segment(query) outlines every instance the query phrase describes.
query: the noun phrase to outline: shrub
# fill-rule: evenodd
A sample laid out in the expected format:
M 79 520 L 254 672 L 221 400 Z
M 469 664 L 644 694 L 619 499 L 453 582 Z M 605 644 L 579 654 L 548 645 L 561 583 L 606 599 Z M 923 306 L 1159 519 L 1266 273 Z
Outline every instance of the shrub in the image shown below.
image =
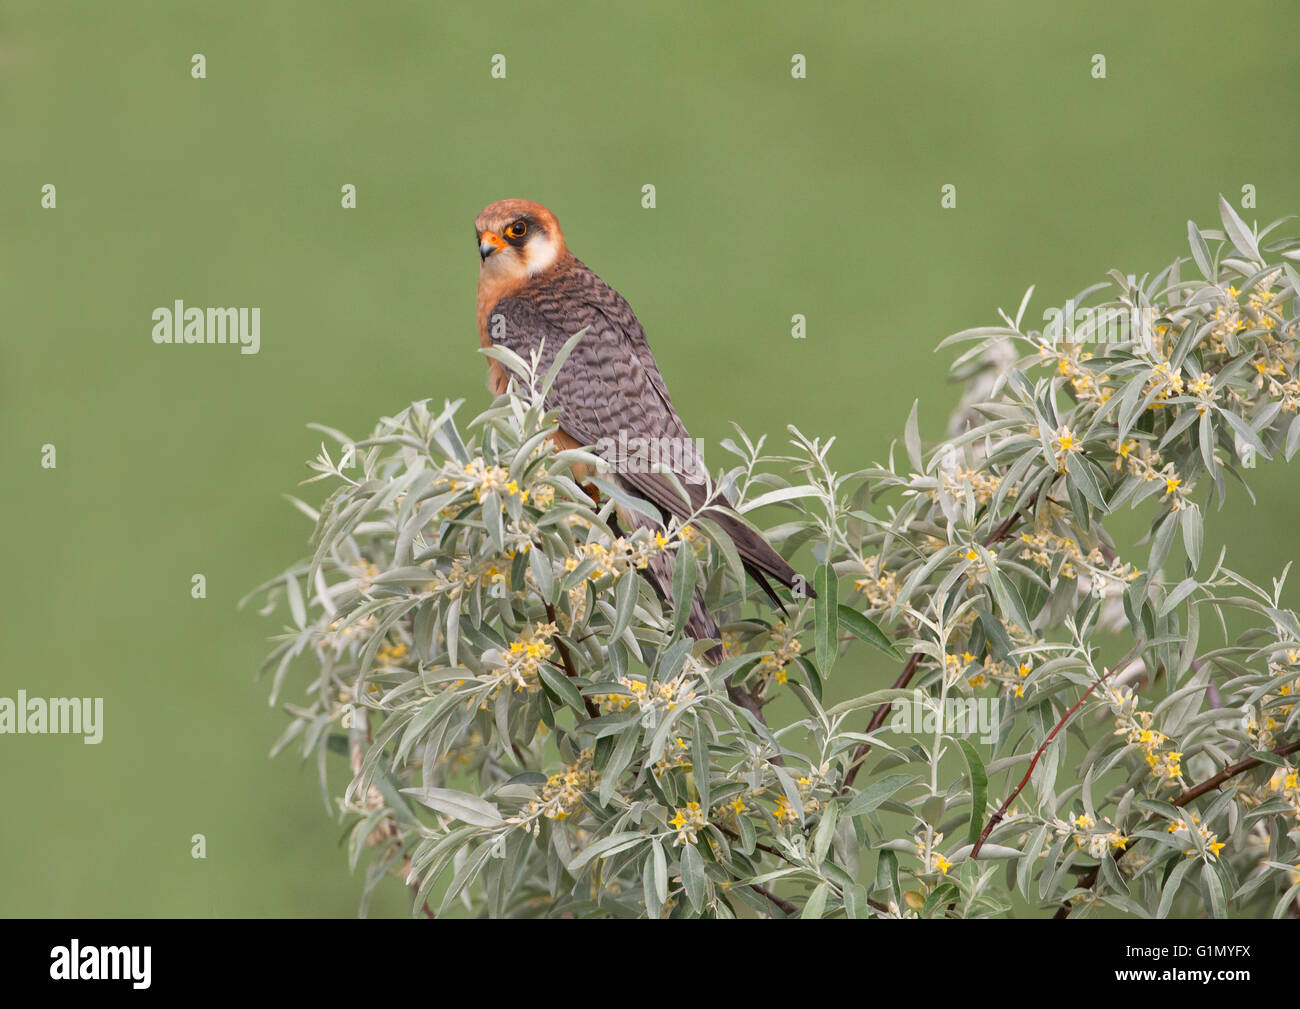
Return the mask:
M 1023 328 L 1031 288 L 1015 316 L 946 340 L 969 344 L 952 369 L 968 389 L 945 440 L 924 451 L 913 407 L 899 459 L 846 475 L 834 470 L 829 443 L 790 428 L 790 450 L 774 455 L 740 431 L 716 484 L 744 516 L 775 515 L 765 534 L 788 558 L 810 547 L 818 598 L 797 591 L 775 612 L 746 578 L 734 549 L 707 518 L 621 536 L 612 507 L 644 507 L 601 478 L 599 504 L 569 477 L 570 463 L 595 457 L 554 447 L 537 363 L 489 350 L 515 374 L 512 390 L 464 425 L 459 404 L 412 404 L 356 443 L 336 430 L 311 468 L 334 488 L 319 509 L 294 501 L 316 525 L 313 554 L 262 588 L 268 613 L 284 603 L 291 621 L 268 659 L 274 702 L 290 678 L 305 685 L 278 744 L 315 758 L 328 804 L 333 752 L 347 761 L 337 809 L 349 826 L 348 863 L 369 853 L 363 899 L 390 872 L 411 886 L 414 910 L 455 907 L 490 916 L 973 916 L 1031 914 L 1287 915 L 1298 900 L 1300 620 L 1280 603 L 1282 578 L 1263 588 L 1202 552 L 1203 518 L 1256 461 L 1300 447 L 1295 260 L 1300 242 L 1250 230 L 1221 199 L 1222 232 L 1188 228 L 1191 256 L 1139 281 L 1118 273 L 1077 296 L 1043 333 Z M 654 553 L 671 554 L 675 600 L 700 586 L 723 631 L 727 660 L 713 666 L 639 572 Z M 1107 525 L 1123 509 L 1150 517 L 1146 536 L 1124 555 Z M 861 693 L 865 670 L 897 660 L 894 686 Z

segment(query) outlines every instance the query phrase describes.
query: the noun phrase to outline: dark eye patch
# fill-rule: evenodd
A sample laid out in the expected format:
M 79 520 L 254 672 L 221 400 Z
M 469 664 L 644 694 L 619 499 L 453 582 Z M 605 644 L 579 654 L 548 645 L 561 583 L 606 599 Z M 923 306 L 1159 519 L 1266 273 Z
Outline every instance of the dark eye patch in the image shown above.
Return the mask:
M 534 220 L 530 217 L 525 216 L 517 219 L 504 229 L 502 236 L 508 242 L 513 245 L 520 245 L 530 238 L 535 231 L 540 230 Z M 520 224 L 524 229 L 522 234 L 512 234 Z

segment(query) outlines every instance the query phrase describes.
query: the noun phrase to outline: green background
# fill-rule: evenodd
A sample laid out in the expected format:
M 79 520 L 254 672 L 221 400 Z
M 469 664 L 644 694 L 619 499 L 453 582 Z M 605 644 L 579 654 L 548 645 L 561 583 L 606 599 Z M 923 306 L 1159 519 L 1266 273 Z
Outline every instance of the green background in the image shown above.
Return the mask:
M 521 195 L 552 207 L 577 254 L 628 297 L 644 322 L 681 415 L 707 447 L 729 433 L 729 420 L 781 440 L 785 423 L 836 436 L 843 470 L 883 458 L 918 396 L 924 434 L 937 436 L 958 393 L 933 345 L 953 330 L 992 322 L 1036 283 L 1030 320 L 1114 267 L 1141 274 L 1185 253 L 1185 220 L 1217 228 L 1216 197 L 1256 185 L 1261 223 L 1300 209 L 1295 5 L 1260 3 L 876 3 L 616 4 L 601 3 L 5 3 L 0 9 L 0 279 L 4 324 L 0 377 L 5 530 L 0 695 L 104 696 L 107 737 L 93 748 L 74 737 L 1 737 L 0 913 L 8 915 L 354 915 L 358 892 L 308 766 L 266 754 L 284 723 L 253 676 L 275 625 L 234 603 L 305 550 L 308 525 L 279 495 L 293 491 L 320 439 L 303 425 L 317 420 L 356 434 L 415 398 L 468 398 L 470 413 L 487 403 L 474 323 L 474 215 L 488 201 Z M 1296 553 L 1292 474 L 1279 464 L 1256 471 L 1257 508 L 1239 496 L 1209 523 L 1240 570 L 1265 581 Z M 262 350 L 152 344 L 150 313 L 179 299 L 196 306 L 260 306 Z M 382 886 L 371 913 L 407 914 L 407 894 L 396 882 Z M 790 339 L 792 314 L 808 316 L 807 340 Z M 852 670 L 836 676 L 892 677 L 887 665 Z M 358 209 L 340 209 L 342 184 L 357 186 Z M 492 54 L 507 55 L 508 78 L 490 79 Z M 57 210 L 39 208 L 43 184 L 57 185 Z M 957 185 L 957 209 L 940 209 L 939 188 Z M 808 79 L 790 78 L 794 52 L 807 55 Z M 191 54 L 207 57 L 207 80 L 190 78 Z M 43 444 L 57 445 L 57 470 L 40 468 Z M 207 599 L 190 598 L 193 573 L 207 575 Z M 207 835 L 207 859 L 190 858 L 194 833 Z M 1090 77 L 1092 54 L 1107 56 L 1107 79 Z M 657 186 L 657 209 L 640 208 L 643 184 Z

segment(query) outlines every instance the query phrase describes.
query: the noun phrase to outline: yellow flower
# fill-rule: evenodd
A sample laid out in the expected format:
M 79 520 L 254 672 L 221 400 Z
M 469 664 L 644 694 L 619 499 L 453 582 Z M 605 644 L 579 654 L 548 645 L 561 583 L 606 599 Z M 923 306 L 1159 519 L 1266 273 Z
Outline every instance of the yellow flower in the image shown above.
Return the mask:
M 1057 433 L 1056 440 L 1060 452 L 1066 453 L 1079 450 L 1074 434 L 1069 426 L 1062 426 Z

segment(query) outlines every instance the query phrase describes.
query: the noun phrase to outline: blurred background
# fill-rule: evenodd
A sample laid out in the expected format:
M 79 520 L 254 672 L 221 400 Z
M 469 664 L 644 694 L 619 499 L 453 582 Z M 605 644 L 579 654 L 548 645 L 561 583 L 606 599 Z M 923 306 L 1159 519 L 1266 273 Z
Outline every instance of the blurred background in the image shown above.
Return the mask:
M 1256 186 L 1260 222 L 1300 211 L 1297 35 L 1300 7 L 1270 3 L 931 3 L 561 4 L 6 2 L 0 8 L 0 295 L 0 463 L 5 474 L 0 696 L 104 696 L 106 733 L 97 747 L 72 736 L 1 736 L 0 915 L 350 916 L 360 893 L 310 768 L 267 752 L 285 724 L 254 675 L 277 624 L 234 604 L 305 551 L 309 524 L 285 502 L 321 439 L 304 425 L 317 420 L 357 435 L 415 398 L 467 398 L 466 418 L 488 403 L 474 325 L 477 210 L 500 197 L 527 196 L 554 209 L 575 252 L 628 298 L 644 323 L 682 417 L 710 447 L 736 422 L 781 444 L 785 424 L 835 436 L 844 470 L 884 458 L 918 397 L 923 436 L 938 437 L 961 390 L 943 380 L 950 355 L 932 349 L 950 331 L 991 323 L 1036 283 L 1031 321 L 1113 267 L 1140 275 L 1186 253 L 1186 219 L 1217 228 L 1217 193 L 1240 205 L 1242 185 Z M 1206 554 L 1226 543 L 1233 566 L 1265 582 L 1296 554 L 1295 474 L 1280 463 L 1255 471 L 1256 507 L 1240 493 L 1208 523 Z M 261 349 L 155 346 L 150 312 L 179 298 L 191 306 L 260 306 Z M 382 885 L 371 914 L 407 915 L 405 889 Z M 807 340 L 790 338 L 793 314 L 807 315 Z M 942 185 L 957 186 L 957 209 L 940 209 Z M 40 209 L 44 184 L 57 186 L 57 210 Z M 792 54 L 807 57 L 807 79 L 791 79 Z M 207 576 L 207 599 L 191 598 L 192 574 Z M 207 859 L 191 858 L 191 835 L 206 835 Z M 357 209 L 340 208 L 343 185 L 356 185 Z M 657 208 L 641 208 L 642 185 L 657 186 Z M 57 446 L 57 469 L 39 465 L 45 443 Z M 192 54 L 205 55 L 207 79 L 191 78 Z M 491 79 L 490 59 L 505 54 L 507 78 Z M 1106 80 L 1090 76 L 1096 53 L 1106 56 Z

